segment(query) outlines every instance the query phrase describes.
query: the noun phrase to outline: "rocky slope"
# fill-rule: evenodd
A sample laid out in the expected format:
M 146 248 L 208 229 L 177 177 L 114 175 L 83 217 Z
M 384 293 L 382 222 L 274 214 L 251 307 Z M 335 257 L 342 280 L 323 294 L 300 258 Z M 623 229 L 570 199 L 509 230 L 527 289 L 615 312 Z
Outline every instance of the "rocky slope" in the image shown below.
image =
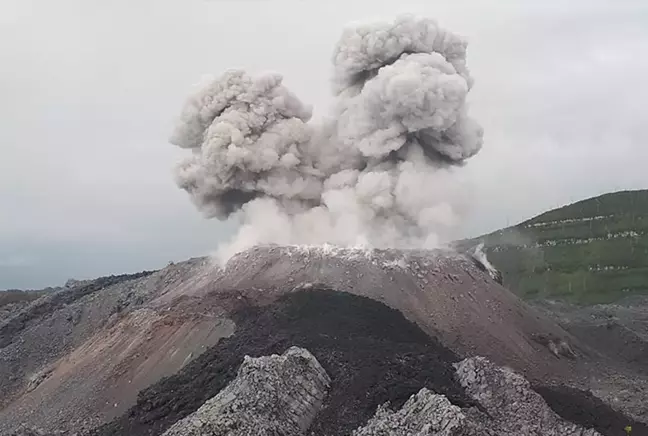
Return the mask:
M 236 334 L 224 340 L 189 364 L 176 375 L 163 380 L 141 394 L 136 405 L 117 420 L 98 429 L 92 436 L 145 435 L 159 435 L 176 422 L 198 410 L 204 402 L 217 395 L 235 379 L 238 367 L 246 356 L 279 355 L 292 346 L 304 347 L 317 359 L 332 381 L 322 408 L 310 426 L 308 435 L 348 435 L 368 422 L 381 406 L 388 403 L 393 410 L 401 408 L 410 397 L 424 388 L 447 399 L 449 403 L 462 409 L 471 416 L 496 416 L 494 409 L 499 409 L 499 424 L 493 423 L 490 429 L 505 432 L 507 419 L 513 427 L 522 421 L 535 424 L 535 428 L 547 428 L 549 420 L 555 424 L 555 413 L 583 427 L 593 428 L 605 435 L 617 435 L 629 423 L 641 430 L 640 424 L 606 406 L 583 391 L 575 390 L 565 393 L 560 387 L 532 384 L 535 390 L 550 399 L 554 412 L 550 411 L 538 395 L 523 378 L 484 360 L 464 360 L 464 366 L 457 366 L 461 358 L 403 317 L 401 313 L 371 299 L 333 291 L 312 289 L 284 295 L 274 302 L 262 307 L 251 307 L 244 304 L 233 315 L 238 330 Z M 514 404 L 523 404 L 532 411 L 521 416 Z M 507 410 L 502 405 L 508 397 L 513 400 Z M 510 386 L 516 393 L 508 392 Z
M 453 404 L 466 409 L 477 405 L 455 378 L 453 365 L 463 358 L 480 355 L 499 365 L 508 365 L 542 387 L 559 410 L 565 397 L 591 410 L 595 403 L 580 391 L 561 392 L 553 383 L 591 389 L 597 379 L 609 379 L 609 374 L 633 377 L 635 373 L 579 340 L 548 317 L 523 303 L 500 285 L 475 260 L 449 251 L 355 250 L 348 249 L 261 246 L 234 257 L 224 270 L 216 267 L 206 259 L 196 259 L 140 276 L 84 283 L 59 291 L 52 300 L 38 300 L 0 325 L 4 342 L 0 352 L 1 385 L 4 402 L 0 411 L 0 435 L 27 423 L 48 430 L 91 430 L 96 434 L 159 434 L 198 409 L 232 381 L 245 355 L 256 357 L 281 354 L 292 346 L 304 347 L 315 356 L 332 380 L 325 404 L 309 428 L 316 434 L 347 434 L 367 422 L 385 401 L 398 408 L 423 387 L 447 397 Z M 622 405 L 624 410 L 637 411 L 648 392 L 641 384 L 632 401 Z M 598 386 L 597 395 L 603 398 L 619 396 L 616 386 Z M 331 294 L 325 298 L 313 297 L 307 289 L 325 289 Z M 608 415 L 620 421 L 629 419 L 610 410 Z M 645 420 L 639 410 L 634 416 Z
M 648 420 L 647 407 L 636 403 L 636 398 L 648 385 L 648 297 L 633 297 L 621 300 L 613 304 L 604 304 L 589 306 L 580 306 L 558 301 L 535 301 L 533 305 L 582 342 L 615 362 L 617 367 L 627 367 L 627 371 L 616 371 L 595 375 L 589 385 L 594 393 L 616 407 L 621 408 L 641 419 Z
M 288 290 L 300 290 L 314 285 L 368 297 L 398 310 L 428 333 L 462 355 L 483 355 L 500 364 L 508 365 L 523 371 L 531 377 L 546 379 L 573 372 L 573 362 L 568 359 L 557 359 L 548 343 L 564 341 L 579 349 L 579 344 L 556 324 L 521 301 L 501 286 L 471 259 L 451 251 L 381 250 L 330 249 L 268 246 L 254 248 L 232 258 L 218 279 L 205 289 L 196 289 L 196 296 L 205 295 L 214 288 L 229 290 L 256 304 L 269 302 Z
M 566 421 L 549 408 L 540 395 L 532 390 L 526 380 L 509 369 L 497 367 L 483 358 L 469 358 L 456 364 L 456 377 L 478 406 L 464 409 L 453 404 L 444 396 L 423 388 L 409 398 L 401 409 L 391 410 L 388 403 L 379 406 L 375 415 L 365 424 L 352 432 L 352 436 L 447 435 L 467 436 L 528 435 L 600 436 L 599 432 Z M 292 436 L 314 434 L 310 427 L 316 415 L 320 412 L 329 387 L 330 379 L 315 357 L 304 348 L 292 347 L 281 355 L 253 358 L 246 356 L 234 380 L 215 396 L 207 401 L 195 412 L 173 425 L 163 436 L 276 435 Z
M 565 420 L 552 411 L 539 394 L 533 391 L 525 379 L 507 368 L 497 367 L 484 358 L 468 358 L 456 364 L 456 376 L 469 395 L 476 401 L 479 408 L 462 409 L 450 403 L 446 397 L 434 393 L 424 388 L 410 398 L 400 410 L 391 410 L 384 406 L 380 407 L 375 415 L 365 426 L 353 432 L 353 436 L 406 436 L 410 435 L 467 436 L 526 435 L 601 436 L 596 430 L 585 428 Z
M 379 405 L 373 417 L 352 432 L 322 434 L 348 434 L 354 436 L 409 436 L 413 435 L 450 436 L 501 436 L 515 434 L 526 436 L 568 435 L 579 436 L 601 436 L 597 430 L 576 424 L 557 414 L 530 385 L 524 378 L 507 368 L 498 367 L 484 358 L 469 358 L 455 364 L 455 377 L 475 404 L 462 408 L 451 403 L 447 397 L 424 388 L 410 396 L 401 408 L 393 407 L 388 403 Z M 248 436 L 252 435 L 291 436 L 321 434 L 312 425 L 317 416 L 324 410 L 331 379 L 315 357 L 305 348 L 291 347 L 282 354 L 253 358 L 245 356 L 235 378 L 215 396 L 209 399 L 197 410 L 172 425 L 162 436 Z M 606 422 L 599 417 L 592 422 L 607 434 L 621 434 L 623 422 Z M 22 429 L 15 436 L 54 436 L 34 429 Z M 642 432 L 646 430 L 645 425 L 635 425 L 634 429 Z
M 330 379 L 317 360 L 307 350 L 292 347 L 280 356 L 275 355 L 256 358 L 245 357 L 236 377 L 230 384 L 189 416 L 177 422 L 165 432 L 163 436 L 193 436 L 231 434 L 285 435 L 305 433 L 320 410 L 330 384 Z
M 583 342 L 614 359 L 622 361 L 639 372 L 648 373 L 648 297 L 625 299 L 613 304 L 605 304 L 582 307 L 558 301 L 539 301 L 534 303 L 535 307 L 550 317 Z
M 53 429 L 71 426 L 90 427 L 120 414 L 134 402 L 137 392 L 166 375 L 173 374 L 191 358 L 233 331 L 233 325 L 224 320 L 213 322 L 205 315 L 172 310 L 154 309 L 146 305 L 157 295 L 191 282 L 192 272 L 205 260 L 193 260 L 153 273 L 103 278 L 63 289 L 38 300 L 0 322 L 0 435 L 22 421 Z
M 251 306 L 240 300 L 239 307 L 230 312 L 237 326 L 236 334 L 223 340 L 190 363 L 175 375 L 162 380 L 141 393 L 136 405 L 118 419 L 100 429 L 96 435 L 160 434 L 172 424 L 198 409 L 204 402 L 216 395 L 236 377 L 236 371 L 246 355 L 256 357 L 282 353 L 293 345 L 306 348 L 315 356 L 332 380 L 324 408 L 317 416 L 310 429 L 317 434 L 344 434 L 351 431 L 371 416 L 379 405 L 388 402 L 401 406 L 410 395 L 424 386 L 442 393 L 459 405 L 471 405 L 470 401 L 452 375 L 454 371 L 452 364 L 461 358 L 426 334 L 397 311 L 371 299 L 328 290 L 311 290 L 285 294 L 274 302 L 262 307 Z

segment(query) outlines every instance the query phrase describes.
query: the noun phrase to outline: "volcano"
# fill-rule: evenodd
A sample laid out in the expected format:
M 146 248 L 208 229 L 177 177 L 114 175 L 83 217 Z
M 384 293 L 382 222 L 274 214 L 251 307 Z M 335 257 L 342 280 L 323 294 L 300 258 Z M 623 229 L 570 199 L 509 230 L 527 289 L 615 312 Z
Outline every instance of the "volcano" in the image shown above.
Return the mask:
M 331 390 L 311 426 L 313 434 L 345 434 L 366 423 L 384 402 L 398 408 L 422 388 L 446 397 L 456 407 L 479 409 L 480 405 L 457 380 L 453 366 L 463 359 L 479 356 L 521 374 L 564 418 L 609 435 L 625 421 L 641 427 L 640 403 L 646 398 L 645 377 L 589 347 L 507 290 L 472 256 L 449 250 L 366 250 L 323 246 L 259 246 L 235 255 L 223 269 L 206 257 L 170 265 L 160 271 L 77 283 L 31 303 L 1 321 L 3 347 L 0 351 L 4 405 L 0 411 L 0 430 L 7 434 L 25 424 L 48 431 L 74 431 L 81 434 L 161 434 L 177 421 L 190 415 L 232 382 L 246 356 L 280 355 L 292 346 L 304 347 L 318 360 L 331 379 Z M 636 390 L 636 407 L 617 411 L 585 391 L 610 377 L 632 379 Z M 607 383 L 608 395 L 615 395 L 614 387 Z

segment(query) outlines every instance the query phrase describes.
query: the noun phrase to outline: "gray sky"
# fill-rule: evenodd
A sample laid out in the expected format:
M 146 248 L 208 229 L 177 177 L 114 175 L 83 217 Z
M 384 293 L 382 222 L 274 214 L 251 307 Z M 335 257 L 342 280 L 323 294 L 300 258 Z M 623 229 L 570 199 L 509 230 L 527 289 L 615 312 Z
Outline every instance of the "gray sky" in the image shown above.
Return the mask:
M 166 142 L 190 87 L 205 73 L 217 74 L 230 67 L 244 67 L 251 73 L 273 70 L 285 74 L 285 84 L 304 101 L 314 104 L 316 116 L 325 114 L 329 105 L 330 55 L 344 25 L 351 21 L 377 18 L 392 19 L 397 13 L 410 12 L 438 19 L 441 25 L 469 39 L 468 65 L 476 81 L 470 97 L 472 114 L 485 128 L 485 149 L 457 173 L 472 198 L 471 211 L 463 226 L 463 235 L 472 236 L 520 221 L 545 210 L 586 197 L 617 189 L 648 188 L 647 86 L 643 83 L 648 73 L 648 1 L 572 1 L 498 0 L 400 1 L 167 0 L 0 0 L 0 288 L 56 286 L 71 277 L 79 278 L 162 267 L 166 262 L 209 253 L 232 232 L 233 225 L 204 220 L 173 182 L 171 169 L 184 153 Z

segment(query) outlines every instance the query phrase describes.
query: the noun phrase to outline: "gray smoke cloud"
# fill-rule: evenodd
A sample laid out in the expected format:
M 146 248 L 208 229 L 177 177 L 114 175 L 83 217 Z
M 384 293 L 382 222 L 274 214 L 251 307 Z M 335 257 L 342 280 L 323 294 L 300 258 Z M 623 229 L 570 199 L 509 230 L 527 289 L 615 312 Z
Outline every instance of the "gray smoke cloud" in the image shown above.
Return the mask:
M 170 141 L 177 146 L 191 150 L 192 154 L 176 168 L 177 184 L 189 193 L 194 203 L 206 216 L 225 219 L 235 213 L 239 214 L 241 227 L 231 243 L 220 248 L 219 256 L 224 260 L 239 251 L 260 243 L 295 244 L 329 244 L 351 246 L 432 248 L 438 246 L 445 231 L 457 223 L 456 191 L 453 187 L 451 169 L 458 167 L 481 149 L 483 130 L 467 113 L 466 98 L 473 82 L 466 67 L 466 41 L 441 28 L 432 20 L 403 15 L 394 22 L 349 26 L 334 49 L 332 86 L 335 100 L 331 118 L 319 124 L 309 123 L 312 111 L 282 84 L 281 74 L 267 74 L 254 78 L 239 70 L 232 70 L 209 82 L 188 99 Z

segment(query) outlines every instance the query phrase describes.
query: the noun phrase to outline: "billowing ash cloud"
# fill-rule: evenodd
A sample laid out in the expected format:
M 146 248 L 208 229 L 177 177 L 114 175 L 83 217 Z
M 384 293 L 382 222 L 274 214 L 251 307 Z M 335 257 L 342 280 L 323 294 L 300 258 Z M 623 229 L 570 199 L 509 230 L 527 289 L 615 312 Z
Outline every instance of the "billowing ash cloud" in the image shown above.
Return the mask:
M 380 247 L 409 247 L 430 248 L 439 245 L 439 237 L 457 221 L 450 169 L 461 165 L 482 147 L 482 128 L 467 115 L 466 96 L 473 83 L 466 66 L 466 41 L 439 27 L 433 20 L 404 16 L 394 22 L 348 27 L 336 47 L 333 58 L 333 90 L 336 100 L 331 119 L 319 125 L 309 124 L 312 111 L 284 86 L 280 74 L 252 77 L 239 70 L 230 70 L 189 98 L 171 139 L 172 144 L 192 150 L 192 156 L 177 166 L 177 184 L 189 193 L 196 206 L 208 216 L 223 219 L 238 211 L 243 224 L 231 244 L 221 249 L 222 258 L 259 243 L 362 245 Z

